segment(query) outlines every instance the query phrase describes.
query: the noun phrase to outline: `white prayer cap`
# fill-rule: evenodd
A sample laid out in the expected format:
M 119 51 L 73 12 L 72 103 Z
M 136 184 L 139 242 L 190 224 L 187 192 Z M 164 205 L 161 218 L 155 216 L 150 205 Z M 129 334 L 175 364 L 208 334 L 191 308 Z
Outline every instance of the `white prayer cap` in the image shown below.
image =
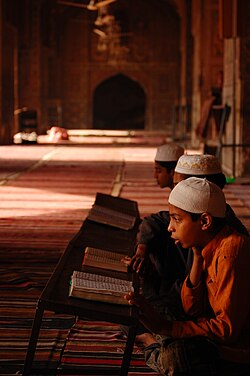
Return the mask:
M 155 158 L 155 161 L 160 162 L 166 162 L 177 161 L 179 158 L 184 152 L 184 148 L 174 143 L 167 143 L 169 144 L 165 144 L 158 147 Z
M 210 214 L 215 217 L 225 217 L 226 211 L 226 202 L 224 194 L 220 188 L 215 184 L 210 182 L 205 178 L 190 177 L 180 182 L 174 187 L 169 196 L 169 203 L 181 209 L 191 213 L 200 213 L 206 212 Z
M 188 175 L 211 175 L 219 173 L 222 173 L 221 166 L 219 160 L 214 155 L 204 154 L 203 155 L 197 154 L 192 154 L 194 155 L 188 154 L 190 155 L 182 155 L 179 159 L 175 168 L 175 172 Z

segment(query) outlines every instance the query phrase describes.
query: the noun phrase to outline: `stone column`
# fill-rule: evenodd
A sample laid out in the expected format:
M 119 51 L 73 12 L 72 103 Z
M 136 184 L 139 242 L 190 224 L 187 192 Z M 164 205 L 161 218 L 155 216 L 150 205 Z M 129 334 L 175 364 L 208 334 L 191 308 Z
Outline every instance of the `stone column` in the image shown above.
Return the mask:
M 20 65 L 19 77 L 20 81 L 19 88 L 20 88 L 19 92 L 20 108 L 26 107 L 29 109 L 36 110 L 38 114 L 38 125 L 40 124 L 41 114 L 39 110 L 42 106 L 41 94 L 42 90 L 42 76 L 43 78 L 41 63 L 41 38 L 40 13 L 41 1 L 32 1 L 23 19 L 22 44 L 19 57 Z
M 224 56 L 224 70 L 225 74 L 224 83 L 223 96 L 224 102 L 231 106 L 231 112 L 223 138 L 223 143 L 232 146 L 224 147 L 222 151 L 222 160 L 224 169 L 228 175 L 231 175 L 237 178 L 249 176 L 250 172 L 250 124 L 250 75 L 249 70 L 250 48 L 250 27 L 249 23 L 250 11 L 250 5 L 248 1 L 244 0 L 240 2 L 233 0 L 230 2 L 232 11 L 232 18 L 224 28 L 225 39 L 224 44 L 225 55 Z

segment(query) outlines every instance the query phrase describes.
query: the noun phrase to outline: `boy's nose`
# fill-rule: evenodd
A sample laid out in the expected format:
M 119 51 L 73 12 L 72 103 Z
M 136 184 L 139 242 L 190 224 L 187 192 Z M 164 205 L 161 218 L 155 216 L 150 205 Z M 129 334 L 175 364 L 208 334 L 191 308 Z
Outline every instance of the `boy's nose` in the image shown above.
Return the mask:
M 174 231 L 172 229 L 171 220 L 170 222 L 167 229 L 170 233 L 171 232 Z

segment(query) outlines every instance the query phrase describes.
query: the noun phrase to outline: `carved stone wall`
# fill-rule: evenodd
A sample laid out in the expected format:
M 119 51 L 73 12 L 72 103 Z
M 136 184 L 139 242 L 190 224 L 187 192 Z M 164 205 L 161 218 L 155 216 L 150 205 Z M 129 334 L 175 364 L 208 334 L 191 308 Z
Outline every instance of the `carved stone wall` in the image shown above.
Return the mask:
M 6 64 L 8 73 L 12 78 L 13 91 L 11 95 L 6 95 L 4 100 L 13 102 L 11 112 L 9 105 L 5 104 L 1 115 L 8 116 L 8 143 L 17 130 L 13 113 L 23 108 L 35 110 L 38 115 L 38 133 L 43 133 L 55 123 L 67 128 L 91 128 L 93 124 L 93 99 L 96 88 L 104 81 L 111 77 L 122 74 L 138 83 L 146 95 L 145 129 L 170 129 L 174 104 L 178 103 L 180 95 L 180 19 L 172 5 L 166 2 L 158 1 L 154 3 L 153 10 L 151 1 L 139 0 L 135 1 L 120 0 L 114 4 L 113 16 L 121 19 L 126 36 L 119 41 L 121 48 L 117 50 L 113 41 L 107 53 L 98 50 L 98 37 L 93 31 L 96 13 L 68 6 L 60 5 L 47 0 L 35 1 L 21 0 L 10 2 L 3 0 L 4 4 L 4 25 L 8 22 L 13 33 L 18 36 L 15 47 L 12 43 L 4 45 L 11 53 L 17 52 L 18 61 Z M 14 93 L 14 75 L 17 71 L 16 86 L 16 93 Z M 9 39 L 11 43 L 11 33 L 7 33 Z M 0 131 L 4 130 L 3 124 Z
M 104 81 L 118 74 L 122 74 L 137 82 L 142 88 L 146 95 L 145 129 L 166 129 L 171 125 L 173 104 L 179 100 L 179 80 L 178 73 L 180 64 L 179 43 L 179 33 L 180 21 L 174 9 L 167 5 L 163 6 L 156 5 L 153 14 L 149 2 L 143 2 L 139 0 L 135 2 L 128 2 L 124 0 L 119 0 L 113 14 L 122 14 L 126 21 L 126 31 L 128 36 L 121 46 L 122 50 L 118 51 L 113 49 L 102 52 L 98 51 L 98 36 L 93 32 L 94 22 L 92 14 L 88 12 L 71 12 L 65 19 L 60 35 L 60 43 L 63 47 L 61 51 L 61 65 L 62 69 L 61 82 L 61 98 L 56 99 L 61 100 L 62 112 L 62 126 L 69 128 L 92 128 L 93 114 L 93 100 L 95 89 Z
M 145 130 L 166 130 L 173 136 L 173 110 L 176 105 L 191 105 L 191 114 L 188 124 L 182 125 L 192 131 L 192 147 L 199 146 L 195 131 L 201 112 L 201 107 L 211 88 L 217 86 L 222 70 L 224 75 L 223 90 L 223 103 L 228 103 L 234 110 L 230 116 L 224 138 L 226 142 L 249 143 L 249 137 L 249 43 L 249 4 L 248 0 L 223 2 L 224 6 L 239 4 L 238 12 L 228 11 L 237 22 L 237 34 L 235 38 L 230 35 L 231 21 L 227 16 L 227 36 L 220 36 L 218 26 L 219 0 L 120 0 L 110 4 L 110 13 L 119 23 L 118 33 L 113 33 L 114 38 L 109 39 L 108 48 L 94 31 L 97 12 L 62 4 L 49 0 L 0 0 L 1 11 L 0 20 L 1 48 L 0 57 L 0 70 L 2 74 L 0 82 L 0 143 L 11 143 L 13 134 L 18 130 L 17 118 L 14 114 L 24 107 L 37 111 L 38 117 L 38 133 L 43 133 L 56 123 L 66 128 L 93 128 L 95 91 L 112 78 L 123 76 L 130 82 L 135 82 L 145 96 L 143 120 Z M 237 164 L 238 176 L 249 173 L 249 147 L 230 150 L 223 149 L 223 166 L 229 175 Z

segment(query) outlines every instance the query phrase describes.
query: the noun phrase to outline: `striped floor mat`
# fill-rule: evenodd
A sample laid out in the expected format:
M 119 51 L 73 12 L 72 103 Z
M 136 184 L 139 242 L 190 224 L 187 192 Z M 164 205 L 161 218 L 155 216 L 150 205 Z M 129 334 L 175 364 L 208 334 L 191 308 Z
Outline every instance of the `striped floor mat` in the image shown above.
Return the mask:
M 80 367 L 84 375 L 91 368 L 97 371 L 100 370 L 100 375 L 105 374 L 105 370 L 110 369 L 115 369 L 119 372 L 123 356 L 126 340 L 125 336 L 118 325 L 105 322 L 94 322 L 78 319 L 77 320 L 70 330 L 68 334 L 60 365 L 63 370 L 68 369 L 74 370 Z M 142 349 L 135 344 L 130 365 L 129 375 L 145 375 L 149 376 L 158 374 L 149 369 L 145 364 L 144 357 Z

